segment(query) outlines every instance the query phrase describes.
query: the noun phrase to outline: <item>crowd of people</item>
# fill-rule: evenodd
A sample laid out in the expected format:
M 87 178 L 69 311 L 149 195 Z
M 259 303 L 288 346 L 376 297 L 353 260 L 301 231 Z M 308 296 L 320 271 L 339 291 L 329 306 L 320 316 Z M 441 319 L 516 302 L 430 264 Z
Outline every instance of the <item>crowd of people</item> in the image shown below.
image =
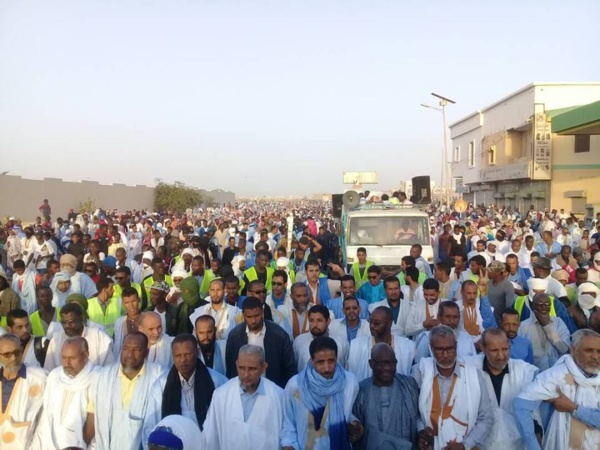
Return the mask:
M 0 226 L 2 261 L 0 272 L 0 449 L 170 450 L 175 449 L 395 449 L 450 450 L 471 449 L 599 449 L 600 440 L 600 214 L 588 224 L 565 212 L 470 206 L 464 214 L 429 206 L 434 261 L 424 259 L 422 244 L 411 245 L 396 275 L 385 275 L 361 247 L 352 266 L 341 265 L 336 234 L 339 226 L 326 201 L 252 202 L 189 211 L 183 215 L 146 211 L 74 213 L 52 220 L 50 203 L 45 200 L 34 223 L 28 226 L 12 216 Z

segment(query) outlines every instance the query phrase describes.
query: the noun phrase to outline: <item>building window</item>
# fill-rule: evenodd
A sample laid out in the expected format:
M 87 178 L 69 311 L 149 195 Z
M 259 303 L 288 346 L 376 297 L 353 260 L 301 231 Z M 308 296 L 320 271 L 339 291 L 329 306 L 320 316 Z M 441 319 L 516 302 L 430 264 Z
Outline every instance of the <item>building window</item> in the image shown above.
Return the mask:
M 468 152 L 468 166 L 470 167 L 474 167 L 475 149 L 475 141 L 471 141 L 470 143 L 469 141 Z
M 590 152 L 590 135 L 575 135 L 575 138 L 574 153 L 585 153 Z
M 585 214 L 586 212 L 586 208 L 587 198 L 585 197 L 579 197 L 577 198 L 571 198 L 572 205 L 571 208 L 571 212 L 577 214 Z
M 459 162 L 460 160 L 460 146 L 456 146 L 454 149 L 453 160 L 455 162 Z
M 488 150 L 488 164 L 491 165 L 495 165 L 496 163 L 496 146 L 491 146 Z

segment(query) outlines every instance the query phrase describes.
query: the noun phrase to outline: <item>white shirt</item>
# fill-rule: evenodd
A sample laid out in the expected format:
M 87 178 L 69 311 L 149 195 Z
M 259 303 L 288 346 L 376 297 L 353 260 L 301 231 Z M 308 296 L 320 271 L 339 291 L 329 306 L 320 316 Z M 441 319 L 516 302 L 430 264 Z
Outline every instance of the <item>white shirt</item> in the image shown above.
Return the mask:
M 263 326 L 259 333 L 255 333 L 250 331 L 247 325 L 246 329 L 246 333 L 248 338 L 248 344 L 250 345 L 254 345 L 262 347 L 264 350 L 264 339 L 266 332 L 266 327 L 263 321 Z
M 197 419 L 195 411 L 194 392 L 195 370 L 194 372 L 187 381 L 184 379 L 180 373 L 178 373 L 180 379 L 181 385 L 182 394 L 181 399 L 181 405 L 182 415 L 192 420 L 197 424 Z
M 164 333 L 166 333 L 167 328 L 166 319 L 166 310 L 163 312 L 162 313 L 155 309 L 155 312 L 160 316 L 161 320 L 161 324 L 163 332 Z

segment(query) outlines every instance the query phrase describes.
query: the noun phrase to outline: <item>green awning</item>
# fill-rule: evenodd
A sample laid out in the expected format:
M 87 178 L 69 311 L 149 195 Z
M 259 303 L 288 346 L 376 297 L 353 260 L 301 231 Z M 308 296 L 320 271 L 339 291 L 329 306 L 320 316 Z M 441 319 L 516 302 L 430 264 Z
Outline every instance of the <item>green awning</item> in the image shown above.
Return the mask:
M 561 135 L 574 135 L 578 134 L 585 135 L 600 135 L 600 100 L 593 103 L 575 108 L 570 111 L 557 115 L 552 118 L 552 132 Z

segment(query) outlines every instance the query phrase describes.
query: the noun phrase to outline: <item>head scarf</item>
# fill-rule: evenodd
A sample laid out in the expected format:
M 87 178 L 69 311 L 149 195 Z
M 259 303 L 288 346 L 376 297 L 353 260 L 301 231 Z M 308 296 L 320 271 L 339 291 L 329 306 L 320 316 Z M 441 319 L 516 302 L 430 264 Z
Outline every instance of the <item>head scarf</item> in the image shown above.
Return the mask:
M 548 287 L 548 279 L 535 278 L 531 278 L 527 280 L 529 292 L 528 296 L 530 301 L 533 301 L 533 297 L 535 296 L 534 290 L 542 290 L 547 291 Z
M 195 277 L 191 276 L 183 279 L 180 284 L 181 296 L 183 303 L 181 304 L 181 308 L 179 318 L 182 324 L 189 320 L 189 312 L 191 307 L 197 303 L 200 299 L 199 289 L 200 289 L 199 283 Z
M 563 280 L 568 282 L 569 278 L 569 275 L 567 271 L 563 269 L 560 269 L 553 272 L 552 275 L 553 278 L 559 281 Z
M 148 444 L 154 444 L 163 447 L 181 450 L 196 448 L 201 439 L 201 433 L 198 425 L 189 418 L 179 415 L 169 415 L 160 421 L 153 429 L 148 438 Z
M 79 304 L 82 308 L 84 313 L 84 316 L 87 320 L 88 316 L 87 312 L 88 308 L 88 301 L 86 297 L 82 294 L 78 293 L 71 293 L 67 298 L 65 303 L 69 303 L 74 302 Z
M 73 275 L 76 271 L 78 261 L 76 257 L 74 255 L 68 254 L 64 254 L 60 259 L 60 265 L 67 264 L 72 266 L 73 268 L 73 273 L 70 274 Z
M 596 306 L 600 306 L 600 289 L 593 283 L 589 282 L 585 282 L 578 286 L 578 295 L 577 300 L 579 305 L 584 311 L 592 309 Z M 595 293 L 596 297 L 589 294 L 591 293 Z
M 56 273 L 53 277 L 50 286 L 53 294 L 52 303 L 52 307 L 62 307 L 67 301 L 68 296 L 72 294 L 71 285 L 66 292 L 61 292 L 58 288 L 58 284 L 61 282 L 66 282 L 71 280 L 71 276 L 67 271 L 62 271 Z

